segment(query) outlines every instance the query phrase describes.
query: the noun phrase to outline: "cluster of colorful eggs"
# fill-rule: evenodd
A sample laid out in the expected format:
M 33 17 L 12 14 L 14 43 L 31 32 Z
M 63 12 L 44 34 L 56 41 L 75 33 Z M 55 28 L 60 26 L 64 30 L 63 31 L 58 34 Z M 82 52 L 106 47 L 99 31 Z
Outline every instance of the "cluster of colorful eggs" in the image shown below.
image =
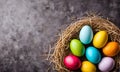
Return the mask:
M 70 49 L 72 54 L 70 54 L 64 58 L 64 65 L 70 70 L 74 70 L 81 69 L 82 72 L 96 72 L 97 68 L 101 71 L 103 72 L 107 72 L 111 71 L 114 67 L 115 66 L 115 62 L 113 58 L 112 57 L 118 54 L 119 50 L 120 50 L 119 47 L 119 43 L 117 42 L 113 42 L 115 41 L 108 42 L 108 35 L 107 31 L 103 30 L 98 32 L 94 35 L 93 36 L 93 31 L 91 27 L 88 25 L 86 25 L 82 27 L 79 34 L 79 40 L 77 39 L 72 39 L 70 43 Z M 81 57 L 83 57 L 84 55 L 86 59 L 85 61 L 83 60 L 82 62 Z

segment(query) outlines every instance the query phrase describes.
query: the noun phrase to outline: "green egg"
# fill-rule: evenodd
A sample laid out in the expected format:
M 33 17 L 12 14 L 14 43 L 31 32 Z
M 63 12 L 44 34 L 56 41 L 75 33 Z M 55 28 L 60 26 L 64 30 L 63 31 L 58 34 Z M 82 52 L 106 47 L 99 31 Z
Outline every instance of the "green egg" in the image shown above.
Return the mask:
M 70 43 L 70 49 L 73 55 L 78 56 L 80 57 L 84 55 L 85 51 L 85 47 L 84 46 L 80 41 L 81 40 L 76 39 L 72 39 Z

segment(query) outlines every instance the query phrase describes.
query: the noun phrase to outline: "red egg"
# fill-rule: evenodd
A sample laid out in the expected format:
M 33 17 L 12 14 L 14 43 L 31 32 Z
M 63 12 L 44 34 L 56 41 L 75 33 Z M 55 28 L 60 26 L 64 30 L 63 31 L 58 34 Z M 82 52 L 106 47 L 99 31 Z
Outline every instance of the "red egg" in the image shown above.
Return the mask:
M 67 68 L 70 70 L 76 70 L 80 68 L 81 64 L 81 62 L 79 58 L 73 55 L 69 55 L 65 57 L 64 60 L 64 64 L 66 67 Z

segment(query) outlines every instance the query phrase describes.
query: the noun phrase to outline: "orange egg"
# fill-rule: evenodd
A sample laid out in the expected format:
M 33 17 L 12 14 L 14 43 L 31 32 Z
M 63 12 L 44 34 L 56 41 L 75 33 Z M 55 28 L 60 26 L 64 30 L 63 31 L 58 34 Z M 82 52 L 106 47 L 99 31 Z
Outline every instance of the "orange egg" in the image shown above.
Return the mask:
M 102 50 L 104 55 L 112 57 L 113 56 L 117 55 L 120 49 L 119 48 L 119 43 L 115 42 L 110 42 L 102 49 L 104 50 Z

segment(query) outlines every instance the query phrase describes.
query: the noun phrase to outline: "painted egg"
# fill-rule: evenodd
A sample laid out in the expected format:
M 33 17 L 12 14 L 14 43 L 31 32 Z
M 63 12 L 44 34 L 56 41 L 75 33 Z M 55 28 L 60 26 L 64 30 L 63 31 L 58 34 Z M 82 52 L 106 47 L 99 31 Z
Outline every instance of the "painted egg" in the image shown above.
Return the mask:
M 73 55 L 69 55 L 65 57 L 64 60 L 64 64 L 66 67 L 67 68 L 70 70 L 76 70 L 80 68 L 81 64 L 81 62 L 79 58 Z
M 101 59 L 101 55 L 98 49 L 94 47 L 91 46 L 87 48 L 86 51 L 86 58 L 91 62 L 95 64 L 99 63 Z
M 92 29 L 89 25 L 85 25 L 85 27 L 84 25 L 80 31 L 79 37 L 81 42 L 84 44 L 88 44 L 92 41 L 93 37 L 93 33 Z
M 90 62 L 88 61 L 84 61 L 82 62 L 81 71 L 84 72 L 96 72 L 96 66 Z
M 93 43 L 94 47 L 99 48 L 100 48 L 104 47 L 108 40 L 108 35 L 106 31 L 100 31 L 96 33 L 93 39 Z
M 104 50 L 102 50 L 104 55 L 109 56 L 113 56 L 117 55 L 120 49 L 119 48 L 119 44 L 116 42 L 110 42 L 102 49 Z
M 98 67 L 100 71 L 104 72 L 108 72 L 114 68 L 115 62 L 111 57 L 104 57 L 104 59 L 103 57 L 101 61 L 98 65 Z
M 70 45 L 70 49 L 73 55 L 78 56 L 79 56 L 79 57 L 84 55 L 85 51 L 85 48 L 83 44 L 77 39 L 73 39 L 72 41 L 71 39 Z

